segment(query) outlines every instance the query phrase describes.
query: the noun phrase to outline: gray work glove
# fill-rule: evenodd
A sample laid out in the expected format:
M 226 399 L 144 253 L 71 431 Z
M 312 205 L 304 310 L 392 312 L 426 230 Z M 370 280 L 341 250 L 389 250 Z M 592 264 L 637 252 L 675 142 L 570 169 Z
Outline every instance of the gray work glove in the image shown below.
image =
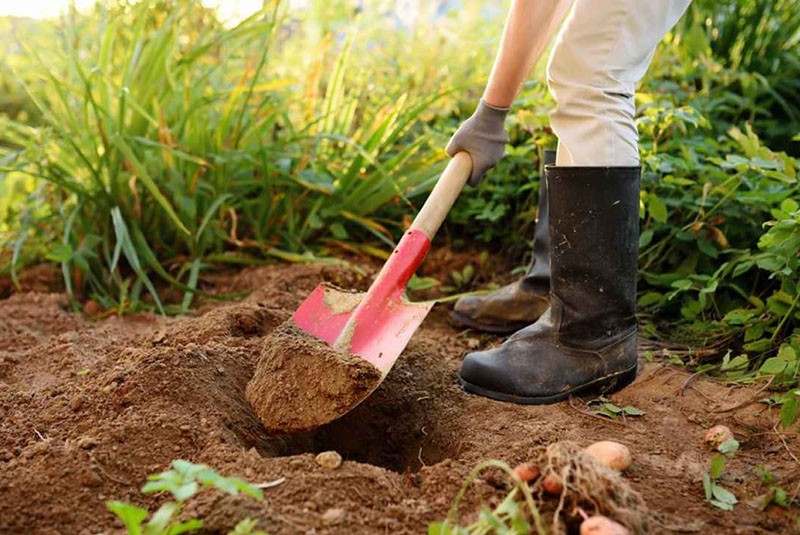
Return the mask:
M 450 140 L 445 149 L 448 155 L 452 157 L 459 152 L 464 151 L 470 154 L 473 167 L 468 183 L 472 186 L 477 186 L 487 172 L 501 160 L 504 154 L 505 146 L 509 139 L 503 122 L 510 108 L 499 108 L 492 106 L 481 100 L 474 114 L 462 124 Z

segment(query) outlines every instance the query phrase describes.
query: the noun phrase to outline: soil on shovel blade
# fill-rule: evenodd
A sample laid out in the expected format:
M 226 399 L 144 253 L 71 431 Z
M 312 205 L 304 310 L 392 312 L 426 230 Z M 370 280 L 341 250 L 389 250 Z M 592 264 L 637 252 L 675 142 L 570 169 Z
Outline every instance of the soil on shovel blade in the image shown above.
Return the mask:
M 265 338 L 261 357 L 256 366 L 254 375 L 246 389 L 246 398 L 259 418 L 266 432 L 281 433 L 293 433 L 314 429 L 339 417 L 363 400 L 378 385 L 382 373 L 370 363 L 360 357 L 336 351 L 325 343 L 304 332 L 291 321 L 287 321 Z
M 209 464 L 220 472 L 264 486 L 264 500 L 206 491 L 188 501 L 181 518 L 203 518 L 206 533 L 225 533 L 247 516 L 258 520 L 258 527 L 274 534 L 426 533 L 428 524 L 444 519 L 465 478 L 481 460 L 496 458 L 513 465 L 533 458 L 542 446 L 568 440 L 582 447 L 599 440 L 615 440 L 629 446 L 634 462 L 623 476 L 657 518 L 651 533 L 794 533 L 796 512 L 771 505 L 761 512 L 757 499 L 778 485 L 791 495 L 797 484 L 799 448 L 795 431 L 779 428 L 777 410 L 756 401 L 770 395 L 756 386 L 731 387 L 662 363 L 644 363 L 638 380 L 609 399 L 617 406 L 634 406 L 646 414 L 636 418 L 609 420 L 595 415 L 581 398 L 550 406 L 524 407 L 467 395 L 457 385 L 458 369 L 464 352 L 499 344 L 501 338 L 451 328 L 444 307 L 435 308 L 379 388 L 349 414 L 313 431 L 288 435 L 267 432 L 244 395 L 267 337 L 284 322 L 320 280 L 363 289 L 370 279 L 341 268 L 286 265 L 251 269 L 215 280 L 212 290 L 222 292 L 256 291 L 238 303 L 209 305 L 187 318 L 165 318 L 144 314 L 90 320 L 69 311 L 67 299 L 44 284 L 0 300 L 0 534 L 73 534 L 122 533 L 122 526 L 104 505 L 110 500 L 127 501 L 154 511 L 166 498 L 139 492 L 148 475 L 164 471 L 175 458 Z M 718 483 L 740 499 L 733 512 L 719 511 L 705 500 L 702 480 L 712 454 L 703 441 L 707 429 L 719 423 L 731 427 L 742 447 L 728 462 Z M 511 488 L 505 475 L 493 470 L 480 477 L 470 488 L 458 509 L 462 523 L 476 520 L 482 503 L 496 505 Z M 345 459 L 341 466 L 319 466 L 314 455 L 333 449 Z M 546 523 L 550 521 L 558 499 L 541 503 Z M 764 472 L 772 474 L 772 483 L 764 483 Z

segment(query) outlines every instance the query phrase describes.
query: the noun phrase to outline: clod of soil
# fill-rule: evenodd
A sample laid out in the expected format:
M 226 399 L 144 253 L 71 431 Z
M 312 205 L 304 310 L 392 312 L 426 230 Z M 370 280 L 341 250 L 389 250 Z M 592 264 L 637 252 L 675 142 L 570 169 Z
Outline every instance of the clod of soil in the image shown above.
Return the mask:
M 268 433 L 294 433 L 314 429 L 338 418 L 357 405 L 373 391 L 380 382 L 381 372 L 370 363 L 360 357 L 336 351 L 325 343 L 304 332 L 291 321 L 287 321 L 265 339 L 255 373 L 246 390 L 246 397 Z

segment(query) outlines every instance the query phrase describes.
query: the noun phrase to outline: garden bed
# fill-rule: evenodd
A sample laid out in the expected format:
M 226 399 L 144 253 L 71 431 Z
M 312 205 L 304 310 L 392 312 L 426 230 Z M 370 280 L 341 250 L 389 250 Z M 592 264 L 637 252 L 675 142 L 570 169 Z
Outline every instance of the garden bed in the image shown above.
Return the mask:
M 281 265 L 248 270 L 215 280 L 215 292 L 254 291 L 242 301 L 207 305 L 191 317 L 169 318 L 146 314 L 90 320 L 68 311 L 67 298 L 60 293 L 48 293 L 40 276 L 34 292 L 12 293 L 0 305 L 0 534 L 120 533 L 122 527 L 104 505 L 109 500 L 125 500 L 151 509 L 164 499 L 139 493 L 147 475 L 165 470 L 174 458 L 209 464 L 220 472 L 256 483 L 279 482 L 264 489 L 264 501 L 212 492 L 190 501 L 183 515 L 203 518 L 208 533 L 225 533 L 246 516 L 259 519 L 259 527 L 273 533 L 424 533 L 430 523 L 444 519 L 467 474 L 479 462 L 492 457 L 513 464 L 528 460 L 537 446 L 568 439 L 583 445 L 606 438 L 622 442 L 633 451 L 633 464 L 625 475 L 659 518 L 658 532 L 787 533 L 795 529 L 794 515 L 774 505 L 761 512 L 749 502 L 767 491 L 760 468 L 765 468 L 791 495 L 798 470 L 796 436 L 776 432 L 776 414 L 754 400 L 768 396 L 753 387 L 730 387 L 661 363 L 646 363 L 634 384 L 610 398 L 617 406 L 633 405 L 646 415 L 613 421 L 589 413 L 583 399 L 542 407 L 516 406 L 467 395 L 457 385 L 458 366 L 465 351 L 499 343 L 499 338 L 458 331 L 449 325 L 443 305 L 433 311 L 381 387 L 352 413 L 314 432 L 293 436 L 267 435 L 243 396 L 266 334 L 285 320 L 319 280 L 362 289 L 368 279 L 344 268 L 297 265 Z M 703 441 L 706 429 L 720 422 L 731 427 L 742 444 L 719 481 L 741 500 L 734 512 L 720 511 L 704 501 L 702 478 L 711 456 Z M 499 471 L 477 481 L 460 507 L 463 522 L 476 518 L 481 502 L 495 503 L 509 491 Z M 314 453 L 337 450 L 346 461 L 333 471 L 316 465 Z

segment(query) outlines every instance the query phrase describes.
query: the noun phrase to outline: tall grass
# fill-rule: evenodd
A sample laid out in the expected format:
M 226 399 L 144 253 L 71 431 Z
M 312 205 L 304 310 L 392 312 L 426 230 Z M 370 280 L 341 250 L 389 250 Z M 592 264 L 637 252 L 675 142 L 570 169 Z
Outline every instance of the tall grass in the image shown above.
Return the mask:
M 27 53 L 39 82 L 28 91 L 42 116 L 42 127 L 2 119 L 2 143 L 12 148 L 0 149 L 0 180 L 6 183 L 30 176 L 30 198 L 10 239 L 12 273 L 28 252 L 46 251 L 46 257 L 61 264 L 69 293 L 79 298 L 93 297 L 109 308 L 137 307 L 145 293 L 164 312 L 158 289 L 164 283 L 184 292 L 179 311 L 190 306 L 203 270 L 223 262 L 248 263 L 268 257 L 303 258 L 312 243 L 344 244 L 358 248 L 359 236 L 372 235 L 389 245 L 400 222 L 380 221 L 372 216 L 385 205 L 422 191 L 434 180 L 443 151 L 430 149 L 430 134 L 419 126 L 419 117 L 441 96 L 393 86 L 371 95 L 372 75 L 351 65 L 351 45 L 324 35 L 301 69 L 274 66 L 274 57 L 291 49 L 293 21 L 278 1 L 232 28 L 225 28 L 195 0 L 173 2 L 141 2 L 108 8 L 99 3 L 88 16 L 72 12 L 62 24 L 57 42 L 47 49 L 29 46 Z

